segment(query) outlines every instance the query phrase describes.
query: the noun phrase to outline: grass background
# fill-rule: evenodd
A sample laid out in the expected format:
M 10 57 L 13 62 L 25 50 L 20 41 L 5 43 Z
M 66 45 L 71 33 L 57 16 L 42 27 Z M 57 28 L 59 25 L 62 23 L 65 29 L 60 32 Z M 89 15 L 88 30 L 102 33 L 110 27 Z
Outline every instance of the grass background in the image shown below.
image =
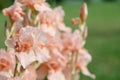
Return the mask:
M 88 6 L 89 14 L 87 22 L 89 34 L 88 35 L 87 42 L 85 47 L 88 49 L 91 54 L 93 58 L 93 60 L 88 66 L 91 72 L 95 74 L 96 76 L 96 80 L 120 80 L 120 3 L 115 2 L 111 2 L 107 3 L 108 2 L 104 3 L 100 3 L 90 4 Z M 79 16 L 79 11 L 81 4 L 80 2 L 64 2 L 63 4 L 62 2 L 63 9 L 64 9 L 66 14 L 65 19 L 65 23 L 69 26 L 71 26 L 70 22 L 71 18 Z M 0 13 L 0 48 L 4 47 L 4 38 L 5 40 L 4 33 L 4 21 L 8 19 Z M 84 76 L 81 73 L 81 80 L 93 80 L 88 77 Z

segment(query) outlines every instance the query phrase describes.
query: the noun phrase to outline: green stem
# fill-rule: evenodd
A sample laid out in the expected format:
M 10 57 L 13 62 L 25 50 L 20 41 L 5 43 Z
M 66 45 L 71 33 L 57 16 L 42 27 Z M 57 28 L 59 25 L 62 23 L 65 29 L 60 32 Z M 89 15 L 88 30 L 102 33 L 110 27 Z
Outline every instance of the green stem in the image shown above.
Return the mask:
M 17 60 L 17 56 L 16 58 L 16 63 L 14 71 L 14 78 L 16 76 L 18 64 Z
M 71 75 L 72 73 L 71 77 L 72 75 L 72 80 L 75 80 L 76 70 L 76 66 L 78 57 L 78 53 L 73 53 L 72 58 L 72 71 Z

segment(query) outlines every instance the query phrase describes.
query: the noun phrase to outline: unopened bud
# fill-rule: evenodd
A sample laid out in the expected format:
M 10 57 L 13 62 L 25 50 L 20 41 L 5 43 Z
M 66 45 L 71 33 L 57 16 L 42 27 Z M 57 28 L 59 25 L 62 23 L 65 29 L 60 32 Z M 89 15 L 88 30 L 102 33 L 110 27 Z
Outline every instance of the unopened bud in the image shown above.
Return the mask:
M 84 21 L 85 22 L 86 19 L 88 14 L 87 5 L 88 4 L 84 3 L 83 4 L 80 10 L 80 18 L 83 24 Z
M 81 20 L 78 18 L 73 18 L 71 21 L 72 24 L 75 25 L 81 23 Z

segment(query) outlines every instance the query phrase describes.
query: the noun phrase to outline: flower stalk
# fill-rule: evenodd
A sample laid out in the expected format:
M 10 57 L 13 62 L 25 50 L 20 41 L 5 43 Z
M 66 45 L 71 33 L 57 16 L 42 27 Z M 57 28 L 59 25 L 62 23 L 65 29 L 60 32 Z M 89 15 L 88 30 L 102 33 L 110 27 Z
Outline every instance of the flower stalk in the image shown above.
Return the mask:
M 10 20 L 10 25 L 5 25 L 6 33 L 6 38 L 5 43 L 7 47 L 7 50 L 3 49 L 0 50 L 0 75 L 0 79 L 4 80 L 4 79 L 10 80 L 79 80 L 75 77 L 80 73 L 77 73 L 81 71 L 87 76 L 93 77 L 93 75 L 89 72 L 87 68 L 87 64 L 91 61 L 91 56 L 85 48 L 84 49 L 85 42 L 87 35 L 87 30 L 86 21 L 88 13 L 87 12 L 87 4 L 85 3 L 84 2 L 80 10 L 80 16 L 77 18 L 73 18 L 72 20 L 72 24 L 74 25 L 78 24 L 79 27 L 74 30 L 71 29 L 71 27 L 67 27 L 65 23 L 64 22 L 64 15 L 65 15 L 64 11 L 61 6 L 53 8 L 44 0 L 15 0 L 14 4 L 8 8 L 5 8 L 3 11 L 4 15 L 8 16 Z M 3 79 L 1 76 L 2 76 L 5 75 Z

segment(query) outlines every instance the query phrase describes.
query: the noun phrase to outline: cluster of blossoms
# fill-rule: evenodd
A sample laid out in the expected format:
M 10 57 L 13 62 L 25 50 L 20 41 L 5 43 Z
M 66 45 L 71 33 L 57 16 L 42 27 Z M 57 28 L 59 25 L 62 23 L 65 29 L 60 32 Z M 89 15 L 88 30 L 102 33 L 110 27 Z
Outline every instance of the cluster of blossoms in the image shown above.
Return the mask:
M 85 21 L 86 21 L 87 15 L 87 6 L 84 2 L 80 10 L 80 16 L 77 18 L 72 19 L 72 21 L 71 21 L 73 25 L 77 24 L 79 26 L 77 30 L 72 30 L 71 28 L 66 26 L 63 21 L 64 21 L 64 12 L 62 8 L 63 7 L 57 7 L 53 9 L 50 6 L 45 0 L 15 0 L 14 4 L 8 8 L 4 9 L 3 11 L 4 15 L 8 16 L 10 21 L 10 23 L 5 25 L 6 31 L 6 39 L 5 43 L 7 47 L 7 50 L 3 49 L 0 50 L 0 80 L 79 80 L 79 73 L 81 72 L 85 75 L 94 78 L 96 77 L 88 71 L 87 66 L 90 61 L 91 61 L 91 57 L 87 50 L 84 48 L 85 40 L 87 36 L 87 29 Z

